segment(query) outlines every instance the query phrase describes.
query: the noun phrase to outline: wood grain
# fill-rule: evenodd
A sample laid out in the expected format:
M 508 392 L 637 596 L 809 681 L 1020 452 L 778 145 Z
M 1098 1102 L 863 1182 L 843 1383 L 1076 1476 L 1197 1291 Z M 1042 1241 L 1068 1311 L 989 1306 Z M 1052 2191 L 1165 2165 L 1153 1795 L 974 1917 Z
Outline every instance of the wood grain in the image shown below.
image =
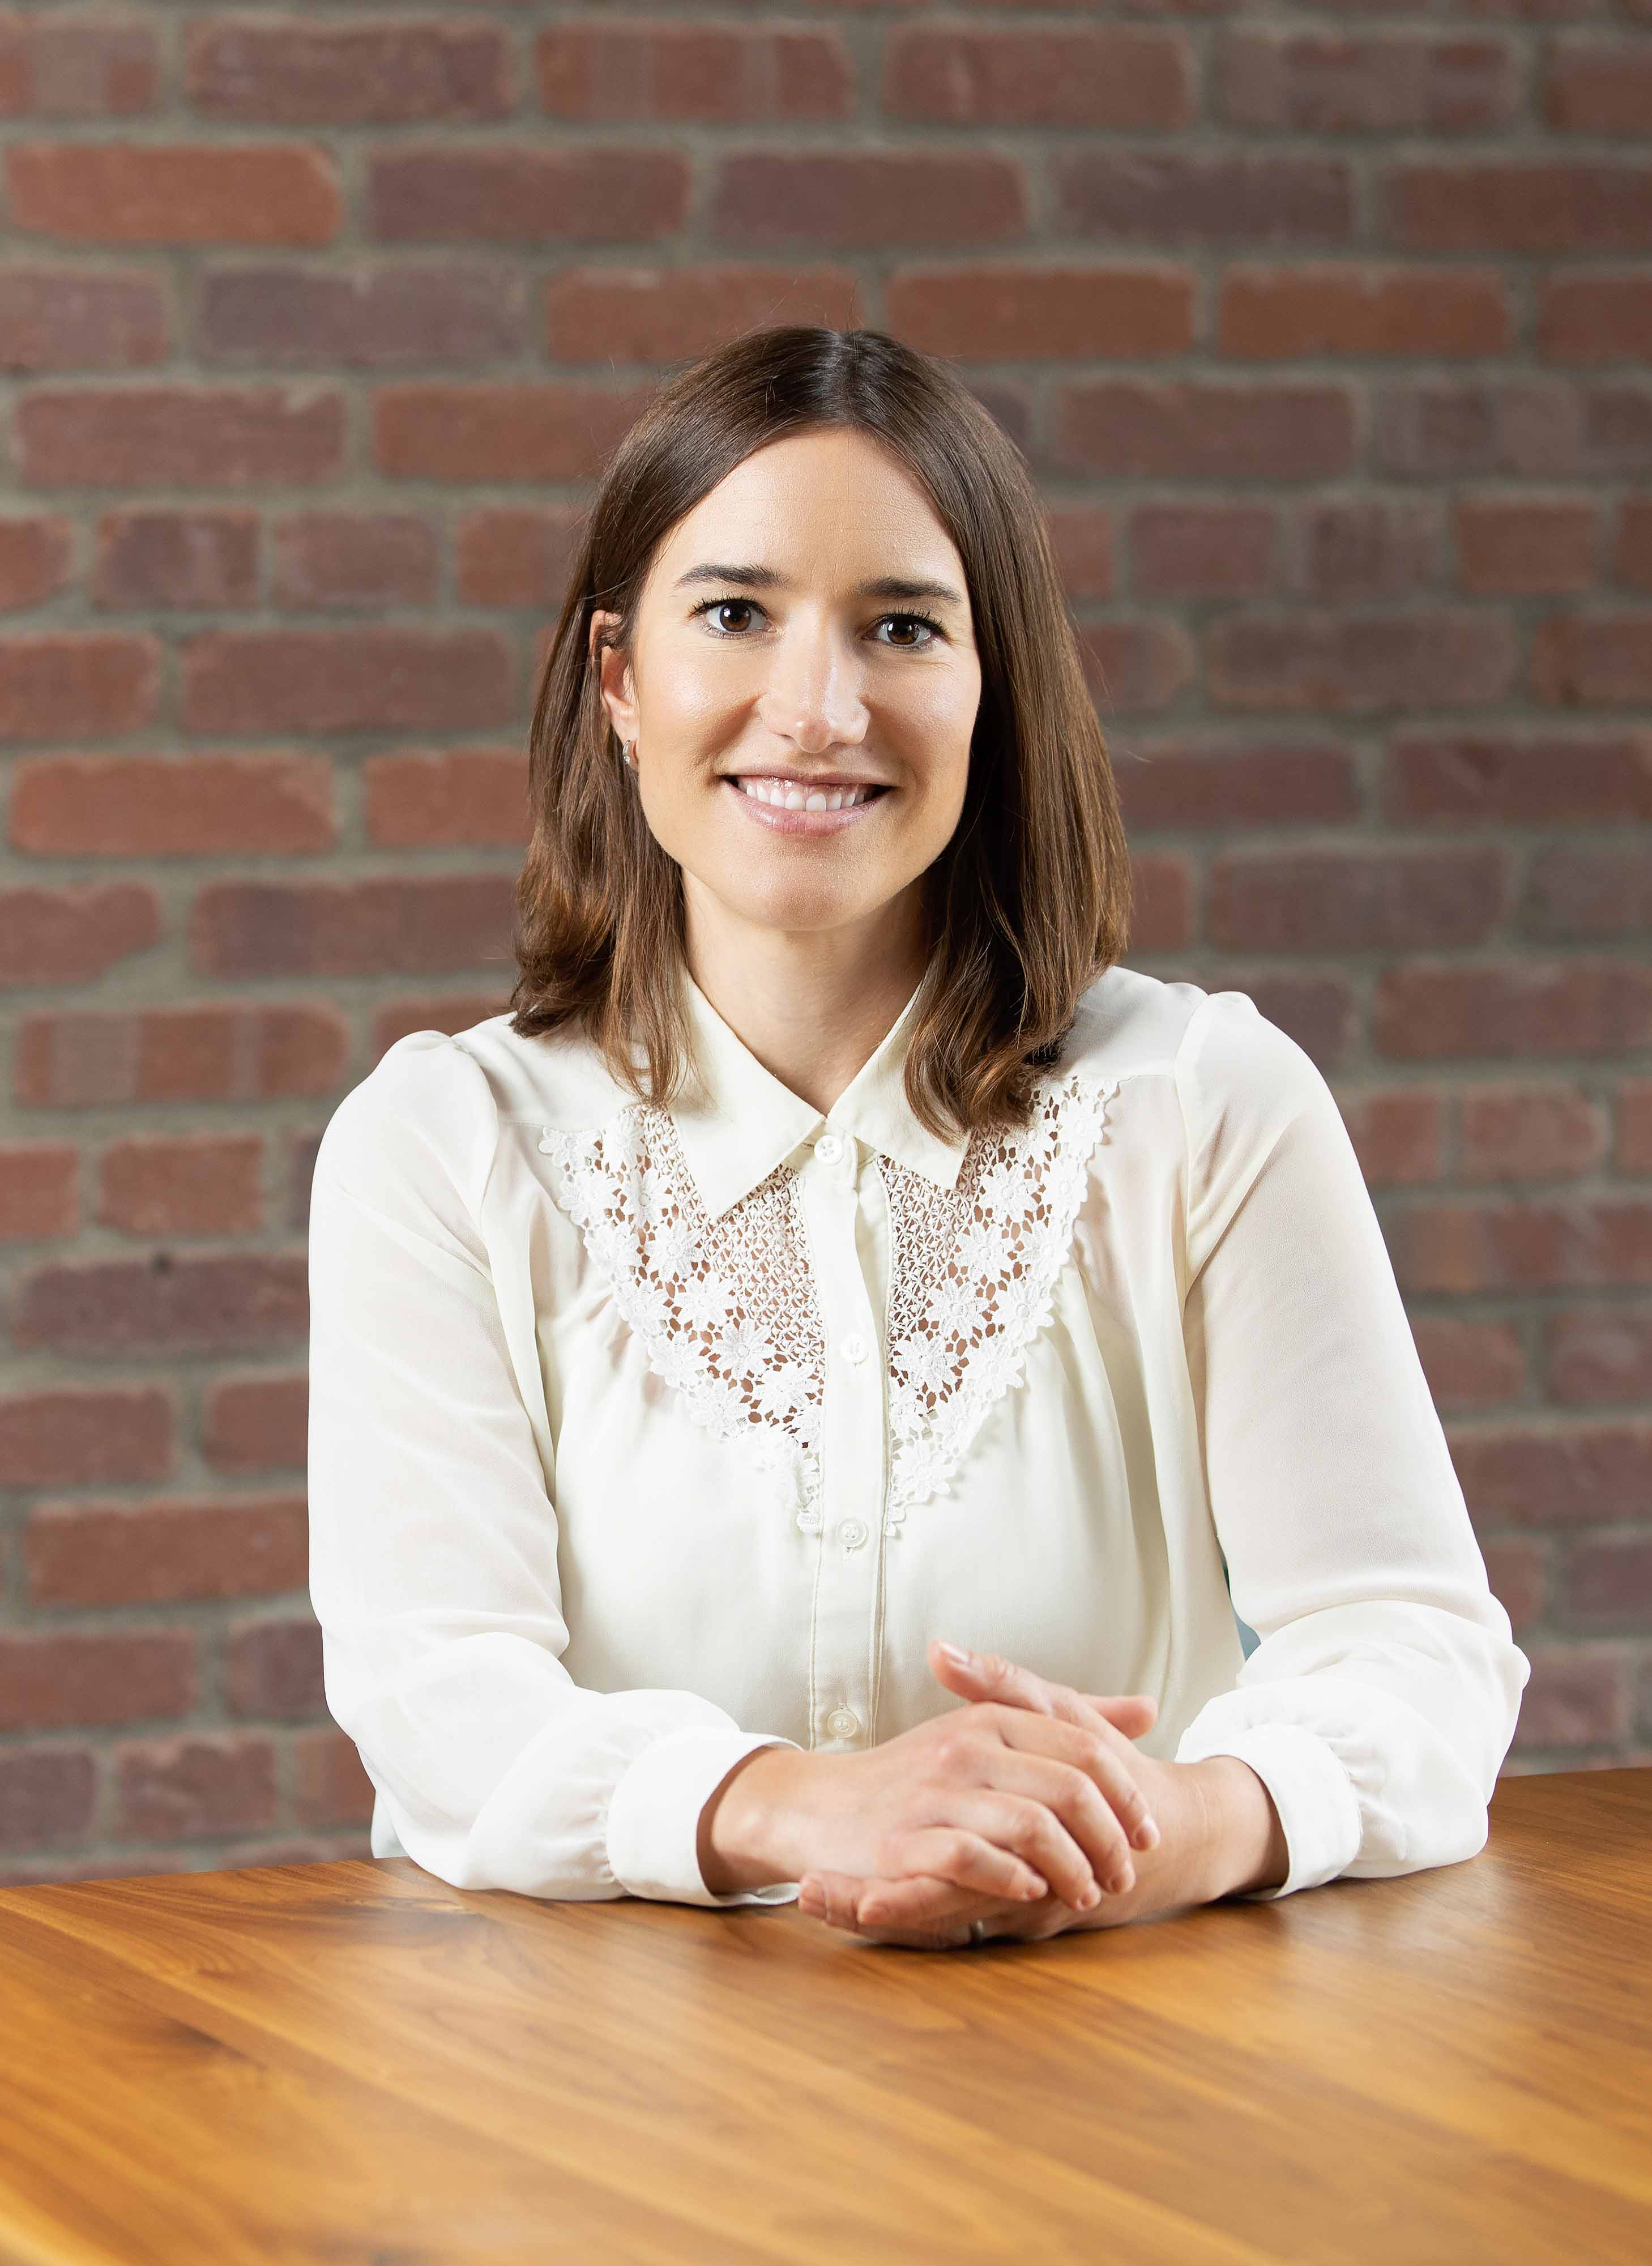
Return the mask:
M 1652 1771 L 1619 1770 L 1506 1779 L 1495 1795 L 1489 1846 L 1468 1862 L 1385 1882 L 1341 1881 L 1271 1904 L 1228 1904 L 1043 1943 L 933 1955 L 863 1943 L 776 1907 L 715 1911 L 629 1899 L 574 1904 L 453 1890 L 404 1859 L 121 1879 L 0 1890 L 0 2257 L 11 2266 L 225 2266 L 246 2259 L 411 2266 L 477 2260 L 919 2262 L 1114 2260 L 1147 2266 L 1266 2266 L 1266 2262 L 1634 2262 L 1652 2256 Z

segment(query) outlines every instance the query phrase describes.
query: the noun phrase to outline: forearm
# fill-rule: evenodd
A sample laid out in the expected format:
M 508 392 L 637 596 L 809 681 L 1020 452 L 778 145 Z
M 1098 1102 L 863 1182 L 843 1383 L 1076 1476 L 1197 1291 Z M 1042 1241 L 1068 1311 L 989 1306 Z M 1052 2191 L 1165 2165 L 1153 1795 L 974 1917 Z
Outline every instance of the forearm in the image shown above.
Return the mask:
M 1219 1755 L 1179 1766 L 1196 1774 L 1205 1805 L 1205 1901 L 1282 1884 L 1289 1874 L 1290 1857 L 1284 1831 L 1271 1794 L 1257 1771 L 1236 1756 Z
M 702 1808 L 698 1824 L 697 1852 L 701 1875 L 709 1892 L 720 1896 L 801 1877 L 793 1826 L 797 1813 L 796 1795 L 800 1773 L 817 1758 L 806 1751 L 781 1746 L 758 1748 L 738 1762 Z

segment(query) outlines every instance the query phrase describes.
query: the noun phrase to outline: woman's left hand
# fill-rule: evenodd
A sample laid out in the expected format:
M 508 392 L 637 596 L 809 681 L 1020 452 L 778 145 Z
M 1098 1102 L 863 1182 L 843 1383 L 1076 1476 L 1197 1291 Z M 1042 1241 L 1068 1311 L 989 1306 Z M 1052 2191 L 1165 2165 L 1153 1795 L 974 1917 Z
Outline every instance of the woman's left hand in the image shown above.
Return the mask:
M 1151 1851 L 1131 1853 L 1135 1885 L 1122 1892 L 1105 1893 L 1094 1909 L 1080 1913 L 1054 1892 L 1032 1903 L 991 1898 L 924 1874 L 890 1880 L 812 1872 L 800 1884 L 800 1908 L 805 1914 L 877 1941 L 933 1949 L 960 1947 L 971 1941 L 970 1922 L 982 1919 L 992 1936 L 1039 1941 L 1071 1930 L 1114 1926 L 1206 1900 L 1214 1828 L 1203 1781 L 1192 1765 L 1161 1763 L 1134 1751 L 1128 1764 L 1159 1828 L 1159 1843 Z M 1158 1711 L 1152 1700 L 1083 1694 L 993 1656 L 971 1656 L 966 1665 L 954 1662 L 937 1644 L 931 1644 L 929 1663 L 939 1682 L 968 1700 L 1026 1706 L 1092 1729 L 1099 1716 L 1133 1738 L 1150 1729 Z

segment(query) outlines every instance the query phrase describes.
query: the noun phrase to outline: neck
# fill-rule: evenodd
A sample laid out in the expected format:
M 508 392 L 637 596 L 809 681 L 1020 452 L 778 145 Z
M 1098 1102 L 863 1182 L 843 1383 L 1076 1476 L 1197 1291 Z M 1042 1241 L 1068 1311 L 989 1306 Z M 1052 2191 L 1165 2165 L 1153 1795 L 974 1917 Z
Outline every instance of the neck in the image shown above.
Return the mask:
M 764 1068 L 799 1097 L 827 1114 L 891 1028 L 921 979 L 926 960 L 921 932 L 921 902 L 913 889 L 871 921 L 837 931 L 786 932 L 739 921 L 720 907 L 699 907 L 697 890 L 685 893 L 686 954 L 690 973 L 711 1005 Z

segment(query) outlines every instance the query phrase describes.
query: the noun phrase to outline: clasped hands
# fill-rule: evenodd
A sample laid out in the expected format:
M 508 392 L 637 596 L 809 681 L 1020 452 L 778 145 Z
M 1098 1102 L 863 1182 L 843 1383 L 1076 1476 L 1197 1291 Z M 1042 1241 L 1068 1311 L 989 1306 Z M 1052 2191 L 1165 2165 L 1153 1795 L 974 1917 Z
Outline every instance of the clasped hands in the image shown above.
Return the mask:
M 810 1867 L 800 1880 L 800 1908 L 805 1914 L 874 1941 L 934 1949 L 966 1945 L 977 1919 L 993 1936 L 1039 1941 L 1071 1929 L 1113 1926 L 1207 1899 L 1209 1862 L 1216 1831 L 1203 1782 L 1193 1767 L 1154 1761 L 1133 1745 L 1157 1719 L 1157 1702 L 1149 1695 L 1085 1695 L 996 1656 L 958 1654 L 936 1639 L 928 1648 L 930 1670 L 945 1687 L 976 1705 L 969 1725 L 956 1712 L 941 1721 L 959 1740 L 990 1735 L 1011 1757 L 991 1776 L 1035 1798 L 1002 1809 L 1004 1841 L 987 1849 L 976 1833 L 957 1833 L 953 1879 L 931 1871 L 873 1878 Z M 1034 1732 L 1024 1714 L 1050 1719 Z M 978 1796 L 976 1815 L 988 1823 Z

